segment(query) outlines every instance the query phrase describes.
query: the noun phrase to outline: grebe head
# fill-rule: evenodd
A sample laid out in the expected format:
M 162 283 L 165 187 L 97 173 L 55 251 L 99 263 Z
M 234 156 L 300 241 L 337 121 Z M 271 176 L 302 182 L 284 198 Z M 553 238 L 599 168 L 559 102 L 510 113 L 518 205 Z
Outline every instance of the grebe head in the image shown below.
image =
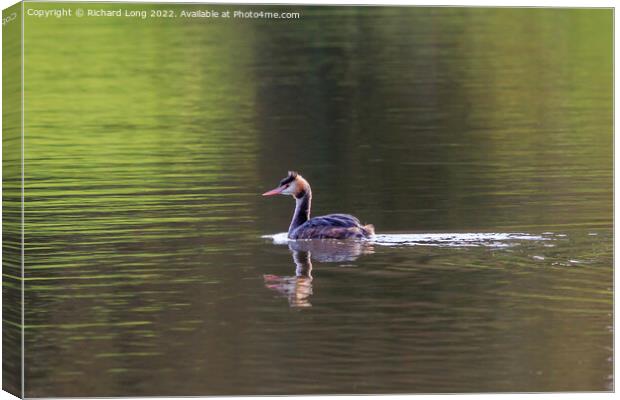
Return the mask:
M 307 181 L 300 175 L 294 171 L 289 171 L 287 177 L 286 177 L 280 181 L 278 187 L 262 194 L 264 196 L 270 196 L 279 194 L 286 195 L 291 195 L 297 198 L 302 197 L 304 193 L 308 192 L 309 186 Z

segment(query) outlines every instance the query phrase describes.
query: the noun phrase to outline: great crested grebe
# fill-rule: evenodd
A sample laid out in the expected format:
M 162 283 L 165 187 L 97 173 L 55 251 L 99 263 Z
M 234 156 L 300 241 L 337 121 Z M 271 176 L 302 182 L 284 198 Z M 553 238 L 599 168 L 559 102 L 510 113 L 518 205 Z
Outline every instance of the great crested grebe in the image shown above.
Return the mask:
M 332 214 L 310 218 L 310 213 L 312 194 L 309 183 L 300 175 L 296 172 L 290 170 L 287 177 L 281 180 L 278 187 L 263 194 L 263 196 L 268 196 L 280 194 L 294 196 L 296 203 L 296 208 L 288 232 L 289 239 L 341 239 L 358 238 L 356 239 L 368 238 L 374 234 L 374 225 L 361 225 L 360 221 L 352 215 L 344 214 Z

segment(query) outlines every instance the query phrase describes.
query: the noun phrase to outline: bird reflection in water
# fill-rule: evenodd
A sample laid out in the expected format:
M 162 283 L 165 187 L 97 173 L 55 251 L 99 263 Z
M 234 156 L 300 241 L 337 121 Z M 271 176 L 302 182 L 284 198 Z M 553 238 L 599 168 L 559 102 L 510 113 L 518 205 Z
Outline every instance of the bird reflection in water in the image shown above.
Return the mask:
M 372 245 L 368 242 L 347 240 L 343 241 L 333 240 L 304 240 L 296 241 L 292 240 L 287 243 L 295 264 L 295 276 L 264 275 L 264 282 L 266 287 L 287 298 L 290 306 L 296 308 L 311 307 L 310 298 L 313 294 L 312 282 L 313 278 L 312 273 L 313 266 L 312 261 L 323 263 L 344 263 L 357 260 L 360 256 L 375 253 Z

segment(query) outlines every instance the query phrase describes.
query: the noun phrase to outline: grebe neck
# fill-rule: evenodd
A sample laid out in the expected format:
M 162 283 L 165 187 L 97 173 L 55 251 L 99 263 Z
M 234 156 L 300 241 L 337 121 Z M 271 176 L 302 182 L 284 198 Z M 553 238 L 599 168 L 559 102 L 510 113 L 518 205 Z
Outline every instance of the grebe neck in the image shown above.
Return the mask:
M 312 194 L 310 187 L 309 187 L 295 196 L 296 205 L 294 213 L 288 232 L 289 237 L 295 229 L 307 221 L 310 217 Z

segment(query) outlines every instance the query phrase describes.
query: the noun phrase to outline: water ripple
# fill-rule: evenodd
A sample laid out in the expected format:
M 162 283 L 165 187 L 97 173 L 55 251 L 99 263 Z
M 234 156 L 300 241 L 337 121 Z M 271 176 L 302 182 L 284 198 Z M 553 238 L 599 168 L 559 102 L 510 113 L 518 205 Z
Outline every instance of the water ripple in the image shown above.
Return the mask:
M 380 246 L 425 246 L 448 247 L 480 247 L 478 246 L 498 248 L 515 246 L 522 241 L 541 241 L 550 240 L 550 238 L 538 235 L 525 233 L 419 233 L 415 234 L 379 234 L 375 235 L 366 242 Z M 273 240 L 274 244 L 281 245 L 290 243 L 286 232 L 272 235 L 266 235 L 261 237 Z

